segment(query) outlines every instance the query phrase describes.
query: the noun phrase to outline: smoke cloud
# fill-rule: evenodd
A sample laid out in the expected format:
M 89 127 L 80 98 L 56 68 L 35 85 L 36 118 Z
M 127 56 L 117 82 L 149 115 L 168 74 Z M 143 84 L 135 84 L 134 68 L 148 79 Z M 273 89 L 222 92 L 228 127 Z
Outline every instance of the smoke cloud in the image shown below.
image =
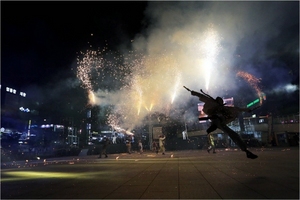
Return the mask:
M 212 97 L 221 96 L 225 97 L 238 96 L 235 92 L 241 89 L 244 84 L 239 84 L 240 79 L 236 75 L 238 71 L 245 71 L 262 80 L 264 90 L 270 90 L 274 87 L 288 84 L 296 77 L 291 75 L 290 71 L 298 72 L 298 63 L 287 63 L 282 54 L 298 55 L 299 51 L 299 32 L 293 32 L 295 26 L 299 28 L 299 4 L 295 2 L 213 2 L 159 2 L 153 1 L 148 4 L 145 14 L 145 24 L 148 28 L 137 34 L 132 43 L 131 49 L 121 49 L 120 52 L 126 52 L 123 59 L 127 61 L 116 68 L 127 68 L 129 73 L 115 72 L 123 77 L 122 81 L 126 80 L 122 87 L 112 92 L 101 89 L 94 91 L 96 98 L 95 104 L 101 106 L 111 105 L 114 109 L 111 115 L 119 116 L 118 120 L 114 117 L 110 117 L 110 123 L 125 127 L 130 129 L 141 124 L 146 116 L 152 113 L 159 112 L 175 118 L 191 118 L 193 110 L 197 109 L 198 99 L 190 94 L 183 86 L 196 90 L 202 89 L 208 92 Z M 252 99 L 258 96 L 253 88 L 245 93 L 253 95 Z M 182 110 L 189 112 L 183 115 Z M 188 104 L 191 100 L 195 104 Z M 111 80 L 112 85 L 117 83 Z

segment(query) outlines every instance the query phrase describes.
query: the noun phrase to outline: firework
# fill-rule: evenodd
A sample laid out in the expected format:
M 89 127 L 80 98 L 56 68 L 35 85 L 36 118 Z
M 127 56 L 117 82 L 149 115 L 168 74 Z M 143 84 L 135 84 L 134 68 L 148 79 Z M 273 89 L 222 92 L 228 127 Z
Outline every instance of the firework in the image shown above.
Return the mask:
M 95 103 L 95 96 L 93 92 L 94 91 L 89 90 L 89 96 L 88 94 L 89 99 L 89 103 L 92 105 L 96 104 Z
M 205 78 L 206 82 L 205 85 L 206 91 L 208 91 L 211 75 L 216 62 L 216 58 L 219 52 L 220 46 L 220 39 L 216 31 L 214 30 L 212 24 L 205 33 L 205 36 L 204 34 L 205 39 L 203 43 L 203 48 L 204 60 L 203 66 L 205 67 Z
M 266 100 L 266 96 L 261 90 L 259 86 L 260 80 L 262 79 L 259 79 L 252 75 L 246 72 L 242 71 L 238 71 L 236 75 L 241 77 L 248 82 L 251 87 L 255 90 L 260 100 L 260 105 L 262 105 L 263 100 Z
M 134 50 L 122 53 L 109 51 L 107 47 L 96 50 L 88 50 L 79 54 L 77 61 L 77 77 L 81 82 L 83 87 L 88 91 L 90 104 L 97 106 L 109 106 L 110 110 L 107 116 L 107 124 L 113 127 L 126 127 L 126 130 L 133 130 L 134 127 L 140 125 L 145 118 L 153 113 L 170 113 L 176 115 L 171 117 L 178 117 L 175 112 L 179 107 L 181 103 L 185 103 L 185 99 L 179 97 L 181 92 L 182 78 L 186 83 L 196 80 L 199 85 L 199 74 L 205 74 L 205 79 L 200 79 L 205 81 L 206 90 L 208 90 L 210 82 L 210 78 L 217 59 L 220 47 L 219 36 L 211 25 L 204 33 L 196 33 L 191 36 L 197 36 L 195 40 L 181 40 L 181 37 L 172 38 L 173 43 L 162 47 L 152 45 L 155 43 L 160 46 L 160 42 L 157 42 L 149 43 L 149 48 Z M 186 48 L 190 48 L 197 53 L 192 53 L 184 48 L 178 48 L 179 45 L 186 45 Z M 204 67 L 199 73 L 199 65 Z M 161 44 L 166 44 L 166 39 Z M 197 64 L 194 66 L 195 60 Z M 197 51 L 193 47 L 195 46 Z
M 94 74 L 97 76 L 101 75 L 100 74 L 100 69 L 103 68 L 103 63 L 104 65 L 103 59 L 101 55 L 101 51 L 98 51 L 88 50 L 84 53 L 85 52 L 79 52 L 82 57 L 78 56 L 77 61 L 77 77 L 82 83 L 82 87 L 83 87 L 89 91 L 93 91 L 93 85 L 92 81 L 93 75 Z
M 174 89 L 173 96 L 172 94 L 171 100 L 171 104 L 173 104 L 175 98 L 181 81 L 181 74 L 177 71 L 175 80 Z

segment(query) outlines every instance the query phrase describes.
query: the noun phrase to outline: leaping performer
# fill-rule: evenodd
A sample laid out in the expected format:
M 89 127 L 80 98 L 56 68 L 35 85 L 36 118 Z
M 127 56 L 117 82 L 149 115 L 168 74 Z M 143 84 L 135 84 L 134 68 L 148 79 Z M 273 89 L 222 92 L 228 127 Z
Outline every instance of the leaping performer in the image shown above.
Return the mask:
M 184 86 L 182 86 L 186 89 L 190 92 L 191 92 L 191 95 L 199 97 L 199 100 L 205 103 L 203 107 L 203 111 L 208 117 L 199 118 L 199 120 L 206 120 L 211 119 L 211 124 L 210 126 L 206 131 L 209 137 L 210 136 L 209 134 L 214 131 L 218 128 L 222 130 L 224 133 L 228 134 L 231 139 L 240 147 L 240 149 L 246 153 L 247 158 L 254 159 L 256 159 L 258 156 L 247 150 L 247 146 L 241 138 L 238 133 L 237 133 L 228 127 L 227 124 L 235 120 L 240 112 L 251 112 L 256 109 L 259 107 L 257 107 L 253 109 L 246 108 L 232 107 L 225 106 L 225 105 L 222 98 L 218 97 L 215 99 L 201 90 L 200 89 L 201 93 L 195 92 Z M 208 151 L 209 153 L 209 148 Z

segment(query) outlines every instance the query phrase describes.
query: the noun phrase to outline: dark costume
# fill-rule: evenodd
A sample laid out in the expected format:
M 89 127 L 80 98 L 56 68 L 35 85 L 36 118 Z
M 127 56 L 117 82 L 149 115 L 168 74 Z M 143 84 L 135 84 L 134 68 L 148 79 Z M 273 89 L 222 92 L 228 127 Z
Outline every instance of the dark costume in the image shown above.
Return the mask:
M 125 144 L 126 142 L 127 151 L 130 155 L 131 153 L 131 141 L 130 140 L 126 140 Z
M 102 147 L 101 151 L 99 155 L 99 159 L 100 157 L 101 159 L 102 155 L 105 155 L 105 158 L 109 157 L 107 155 L 107 154 L 106 150 L 108 145 L 110 144 L 110 142 L 108 138 L 104 137 L 102 141 Z
M 206 94 L 201 90 L 202 94 L 194 91 L 192 91 L 187 88 L 186 89 L 191 92 L 191 95 L 199 97 L 199 100 L 205 103 L 203 107 L 203 112 L 208 115 L 208 117 L 204 119 L 210 119 L 211 121 L 211 125 L 207 130 L 207 134 L 209 134 L 214 131 L 218 128 L 222 130 L 224 133 L 228 134 L 231 139 L 239 146 L 241 150 L 246 152 L 247 157 L 253 159 L 257 158 L 257 155 L 256 155 L 252 153 L 248 150 L 246 145 L 239 135 L 239 134 L 234 131 L 227 126 L 227 124 L 235 120 L 240 112 L 252 112 L 252 110 L 247 108 L 231 107 L 224 106 L 223 100 L 220 96 L 215 99 L 213 98 L 207 94 Z
M 158 145 L 154 139 L 152 144 L 153 148 L 153 151 L 157 152 L 155 153 L 158 154 L 158 149 L 159 151 L 158 146 Z

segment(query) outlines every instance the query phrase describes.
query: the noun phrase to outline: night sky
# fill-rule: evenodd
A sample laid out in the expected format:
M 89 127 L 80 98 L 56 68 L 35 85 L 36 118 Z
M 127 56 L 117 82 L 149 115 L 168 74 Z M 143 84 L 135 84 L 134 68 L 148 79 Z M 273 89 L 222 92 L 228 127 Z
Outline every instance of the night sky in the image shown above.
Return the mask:
M 58 72 L 70 70 L 76 59 L 76 52 L 86 48 L 91 39 L 90 34 L 94 34 L 93 42 L 100 46 L 104 45 L 106 41 L 112 46 L 118 45 L 123 42 L 127 42 L 134 37 L 136 33 L 141 31 L 142 26 L 143 12 L 147 2 L 91 2 L 87 3 L 83 2 L 62 2 L 52 1 L 48 2 L 38 1 L 29 2 L 1 1 L 1 16 L 2 78 L 2 82 L 13 85 L 15 87 L 19 87 L 31 84 L 45 84 L 53 79 Z
M 162 102 L 166 102 L 166 98 L 176 93 L 177 105 L 185 104 L 191 96 L 182 88 L 183 84 L 193 90 L 205 89 L 207 69 L 211 69 L 208 90 L 212 96 L 234 97 L 238 102 L 246 103 L 257 98 L 257 86 L 267 97 L 267 101 L 263 103 L 262 114 L 287 110 L 292 113 L 299 113 L 299 1 L 273 2 L 261 2 L 257 1 L 249 2 L 206 2 L 202 1 L 188 2 L 118 2 L 114 1 L 104 2 L 56 2 L 29 2 L 1 1 L 1 81 L 3 85 L 21 88 L 25 90 L 34 87 L 40 89 L 44 86 L 58 82 L 61 84 L 52 87 L 61 87 L 63 81 L 67 84 L 78 81 L 74 75 L 76 71 L 78 52 L 84 52 L 91 48 L 102 48 L 106 46 L 111 52 L 121 52 L 127 55 L 132 51 L 141 51 L 146 58 L 133 60 L 127 67 L 133 66 L 129 78 L 118 69 L 113 74 L 130 82 L 128 88 L 120 88 L 121 93 L 111 92 L 107 94 L 107 87 L 104 83 L 105 78 L 95 78 L 93 91 L 98 99 L 96 105 L 103 106 L 108 102 L 116 105 L 120 103 L 120 97 L 125 94 L 135 96 L 131 92 L 137 88 L 143 91 L 143 101 L 147 103 L 144 107 L 148 110 L 153 99 L 157 100 L 154 104 L 166 107 Z M 205 54 L 205 39 L 215 35 L 217 52 L 209 68 L 207 63 L 208 53 Z M 255 86 L 235 74 L 240 71 L 248 73 L 260 80 L 259 84 Z M 130 110 L 122 98 L 123 112 Z M 136 99 L 129 98 L 131 106 Z M 174 92 L 167 93 L 175 87 Z M 150 96 L 151 91 L 157 95 Z M 116 81 L 110 83 L 116 85 Z M 195 105 L 198 100 L 194 99 Z M 141 76 L 144 81 L 140 81 Z

